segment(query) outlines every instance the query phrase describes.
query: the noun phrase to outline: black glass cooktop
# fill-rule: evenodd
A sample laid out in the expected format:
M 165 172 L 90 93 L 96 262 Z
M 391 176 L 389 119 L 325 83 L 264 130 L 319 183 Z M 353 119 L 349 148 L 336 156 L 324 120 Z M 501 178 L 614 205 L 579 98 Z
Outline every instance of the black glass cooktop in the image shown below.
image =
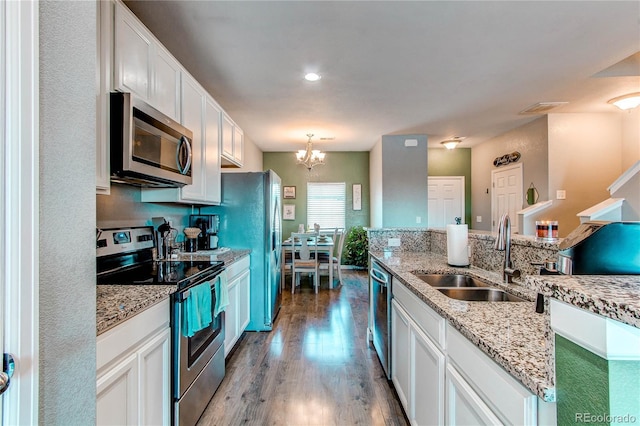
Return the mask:
M 126 267 L 112 272 L 104 272 L 97 275 L 97 284 L 122 285 L 167 285 L 176 284 L 180 287 L 185 287 L 197 281 L 213 274 L 214 275 L 223 269 L 223 262 L 217 261 L 148 261 L 143 263 Z

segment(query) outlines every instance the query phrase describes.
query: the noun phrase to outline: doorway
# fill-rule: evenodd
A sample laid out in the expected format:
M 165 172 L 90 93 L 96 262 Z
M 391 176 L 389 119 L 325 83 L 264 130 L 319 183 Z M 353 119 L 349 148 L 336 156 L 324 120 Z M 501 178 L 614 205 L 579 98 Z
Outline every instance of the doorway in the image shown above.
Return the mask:
M 455 224 L 455 217 L 462 217 L 462 223 L 465 223 L 465 176 L 428 176 L 428 228 L 444 228 L 448 224 Z
M 511 220 L 513 232 L 519 232 L 519 226 L 517 212 L 522 209 L 524 195 L 523 194 L 523 171 L 522 164 L 515 165 L 493 170 L 491 172 L 492 191 L 491 204 L 492 232 L 496 232 L 499 221 L 502 214 L 507 213 Z

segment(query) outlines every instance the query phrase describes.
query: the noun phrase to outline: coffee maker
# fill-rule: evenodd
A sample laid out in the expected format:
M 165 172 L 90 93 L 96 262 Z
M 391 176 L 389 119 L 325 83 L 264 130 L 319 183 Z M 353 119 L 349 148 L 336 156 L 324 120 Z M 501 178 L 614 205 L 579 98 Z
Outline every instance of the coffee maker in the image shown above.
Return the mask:
M 219 215 L 190 215 L 190 227 L 198 227 L 201 231 L 197 238 L 197 250 L 213 250 L 218 248 L 218 237 L 217 235 L 219 227 Z

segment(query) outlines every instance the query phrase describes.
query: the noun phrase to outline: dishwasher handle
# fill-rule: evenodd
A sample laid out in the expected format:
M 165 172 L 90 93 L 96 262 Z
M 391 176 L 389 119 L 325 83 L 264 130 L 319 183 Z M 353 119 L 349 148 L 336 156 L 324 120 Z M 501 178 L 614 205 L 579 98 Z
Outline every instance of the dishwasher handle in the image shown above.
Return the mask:
M 372 267 L 369 274 L 372 279 L 380 283 L 382 287 L 387 287 L 388 285 L 388 276 L 374 267 Z

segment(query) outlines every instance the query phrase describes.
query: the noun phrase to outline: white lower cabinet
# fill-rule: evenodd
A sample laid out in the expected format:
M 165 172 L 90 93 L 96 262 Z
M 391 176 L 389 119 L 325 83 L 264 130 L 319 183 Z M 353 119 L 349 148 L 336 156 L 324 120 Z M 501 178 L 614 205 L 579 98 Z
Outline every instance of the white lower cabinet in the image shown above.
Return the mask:
M 512 424 L 525 425 L 554 424 L 555 404 L 542 401 L 478 348 L 394 277 L 393 282 L 392 321 L 392 381 L 409 420 L 414 425 L 483 425 Z
M 224 342 L 225 350 L 225 357 L 230 353 L 249 323 L 250 281 L 250 257 L 246 256 L 227 267 L 229 304 L 225 311 L 225 338 Z
M 502 423 L 493 413 L 451 364 L 447 365 L 446 378 L 447 403 L 446 410 L 446 425 L 501 425 Z
M 439 425 L 443 423 L 444 417 L 444 378 L 445 358 L 442 353 L 411 318 L 410 314 L 394 298 L 392 305 L 392 378 L 395 388 L 411 424 L 416 425 Z
M 169 425 L 171 421 L 170 413 L 170 379 L 171 367 L 170 342 L 169 303 L 168 298 L 97 337 L 97 425 L 135 425 L 140 424 Z

